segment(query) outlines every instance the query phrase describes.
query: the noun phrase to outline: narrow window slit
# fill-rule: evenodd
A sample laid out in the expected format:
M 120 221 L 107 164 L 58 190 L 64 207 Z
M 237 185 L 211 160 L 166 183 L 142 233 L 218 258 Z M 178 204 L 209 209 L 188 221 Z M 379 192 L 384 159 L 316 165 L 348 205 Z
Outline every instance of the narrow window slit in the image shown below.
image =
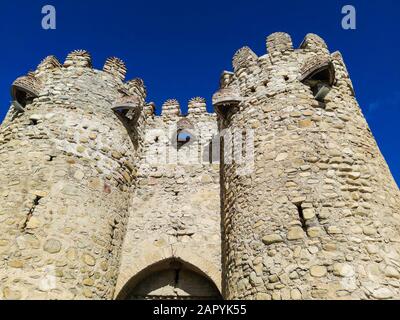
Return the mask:
M 33 216 L 34 212 L 36 208 L 39 204 L 42 197 L 38 196 L 37 195 L 33 201 L 32 206 L 29 211 L 27 215 L 27 217 L 22 227 L 22 230 L 25 232 L 29 222 Z
M 296 205 L 298 212 L 299 218 L 301 225 L 302 229 L 306 232 L 307 230 L 306 221 L 304 217 L 303 211 L 302 204 L 296 204 Z
M 211 139 L 209 146 L 209 163 L 212 164 L 213 162 L 213 143 Z

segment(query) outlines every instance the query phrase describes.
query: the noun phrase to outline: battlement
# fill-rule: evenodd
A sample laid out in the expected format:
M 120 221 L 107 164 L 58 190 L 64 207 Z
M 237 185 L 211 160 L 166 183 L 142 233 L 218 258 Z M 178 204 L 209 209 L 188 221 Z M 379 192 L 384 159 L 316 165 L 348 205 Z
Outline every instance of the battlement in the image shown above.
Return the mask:
M 271 54 L 276 52 L 280 52 L 289 51 L 293 50 L 293 45 L 292 40 L 290 35 L 282 32 L 277 32 L 268 36 L 266 42 L 267 51 Z
M 124 81 L 126 76 L 127 70 L 125 63 L 120 59 L 115 57 L 112 57 L 107 59 L 103 68 L 104 71 L 111 74 L 122 81 Z
M 102 72 L 108 75 L 113 81 L 116 92 L 117 97 L 113 103 L 112 110 L 117 111 L 135 109 L 139 110 L 145 103 L 147 92 L 146 88 L 142 79 L 137 78 L 124 82 L 127 71 L 125 63 L 120 59 L 115 57 L 111 57 L 106 60 L 102 70 L 96 70 L 93 68 L 91 54 L 85 50 L 75 50 L 68 54 L 63 64 L 54 56 L 51 55 L 47 57 L 37 66 L 36 70 L 18 78 L 14 81 L 11 87 L 11 94 L 13 101 L 14 110 L 18 112 L 24 112 L 26 106 L 41 95 L 41 92 L 45 90 L 47 80 L 53 81 L 54 73 L 58 73 L 57 79 L 64 74 L 67 77 L 74 79 L 73 75 L 76 69 L 77 76 L 88 75 L 94 76 Z M 101 82 L 103 78 L 96 80 Z
M 88 69 L 93 69 L 92 59 L 90 53 L 85 50 L 74 50 L 68 54 L 64 62 L 65 63 L 60 63 L 56 57 L 52 55 L 48 56 L 42 60 L 33 73 L 34 76 L 38 78 L 45 78 L 46 74 L 50 73 L 55 70 L 68 69 L 74 68 L 81 69 L 87 68 Z M 106 59 L 102 71 L 113 76 L 117 81 L 123 82 L 127 73 L 127 69 L 124 61 L 119 58 L 115 57 L 110 57 Z M 126 86 L 130 86 L 138 85 L 144 87 L 142 79 L 134 79 L 126 82 Z
M 310 33 L 306 35 L 300 46 L 300 49 L 317 52 L 328 53 L 329 53 L 328 47 L 324 40 L 322 38 L 315 34 Z
M 46 57 L 37 67 L 36 72 L 36 76 L 40 77 L 45 75 L 44 74 L 47 72 L 51 72 L 51 70 L 58 69 L 62 68 L 62 64 L 58 61 L 56 57 L 51 55 L 51 56 Z
M 172 119 L 184 117 L 198 117 L 203 115 L 208 116 L 215 116 L 215 114 L 207 112 L 207 108 L 206 99 L 202 97 L 193 97 L 188 102 L 188 113 L 183 113 L 180 102 L 176 99 L 168 99 L 163 103 L 161 113 L 161 117 L 164 117 L 166 119 Z
M 282 32 L 276 32 L 266 37 L 266 51 L 268 55 L 276 56 L 286 52 L 300 51 L 305 52 L 312 52 L 322 54 L 329 54 L 328 48 L 324 40 L 316 34 L 307 34 L 301 43 L 298 49 L 294 49 L 292 40 L 289 34 Z M 233 70 L 236 72 L 242 68 L 246 68 L 257 63 L 258 57 L 248 46 L 244 46 L 235 53 L 232 59 Z
M 242 68 L 244 68 L 248 67 L 256 62 L 258 58 L 257 56 L 249 47 L 245 46 L 245 47 L 240 48 L 235 54 L 232 61 L 234 71 L 236 72 Z
M 266 38 L 267 55 L 259 57 L 247 46 L 240 48 L 234 55 L 232 59 L 233 72 L 225 71 L 221 77 L 220 84 L 221 91 L 214 98 L 214 105 L 222 105 L 226 106 L 231 103 L 236 104 L 243 100 L 243 79 L 250 77 L 252 81 L 247 81 L 246 85 L 257 80 L 262 73 L 266 79 L 271 71 L 265 70 L 260 73 L 260 67 L 267 67 L 283 54 L 293 53 L 300 64 L 297 79 L 303 82 L 322 70 L 328 69 L 329 84 L 332 85 L 335 79 L 334 65 L 325 41 L 316 34 L 307 34 L 298 49 L 294 49 L 291 36 L 283 32 L 276 32 Z M 93 69 L 91 54 L 85 50 L 74 50 L 68 54 L 63 64 L 58 61 L 55 56 L 48 56 L 39 64 L 34 72 L 19 78 L 13 83 L 11 92 L 13 100 L 19 102 L 21 111 L 28 100 L 36 99 L 39 95 L 47 76 L 56 70 L 69 69 Z M 145 103 L 147 92 L 142 79 L 135 79 L 124 82 L 127 72 L 126 63 L 117 57 L 110 57 L 105 61 L 102 71 L 112 76 L 116 82 L 120 83 L 120 98 L 113 104 L 125 104 L 129 99 L 131 106 Z M 170 116 L 183 116 L 179 103 L 172 99 L 164 102 L 162 114 Z M 206 112 L 205 100 L 201 98 L 193 98 L 188 105 L 188 114 L 200 114 Z M 128 98 L 135 95 L 136 99 Z
M 146 102 L 147 92 L 144 81 L 138 78 L 126 81 L 127 67 L 120 58 L 109 57 L 101 70 L 94 69 L 90 54 L 84 50 L 75 50 L 61 63 L 53 56 L 48 56 L 32 71 L 14 81 L 11 90 L 13 104 L 0 130 L 0 216 L 1 280 L 0 299 L 66 299 L 159 298 L 155 294 L 168 298 L 220 298 L 219 288 L 224 299 L 305 299 L 387 299 L 400 297 L 400 255 L 396 253 L 400 239 L 400 194 L 357 103 L 346 66 L 339 51 L 331 54 L 325 42 L 316 34 L 308 34 L 297 49 L 288 33 L 277 32 L 266 38 L 267 53 L 259 56 L 248 47 L 241 47 L 232 58 L 232 71 L 223 71 L 213 101 L 216 113 L 208 113 L 205 97 L 193 97 L 185 106 L 175 99 L 166 100 L 159 115 L 153 102 Z M 56 287 L 49 289 L 42 279 L 50 271 L 57 271 Z
M 91 55 L 85 50 L 76 50 L 70 53 L 69 53 L 64 63 L 64 67 L 68 68 L 69 67 L 83 67 L 92 68 L 92 62 Z
M 143 106 L 146 115 L 154 115 L 155 109 L 154 104 L 146 104 L 147 90 L 142 79 L 136 78 L 131 80 L 125 81 L 127 70 L 126 65 L 123 60 L 116 57 L 107 58 L 102 69 L 103 70 L 95 70 L 92 63 L 92 59 L 90 53 L 85 50 L 74 50 L 67 55 L 64 63 L 60 63 L 56 57 L 51 55 L 42 60 L 35 71 L 31 72 L 25 76 L 20 77 L 13 83 L 11 92 L 13 100 L 19 103 L 19 111 L 23 112 L 29 98 L 30 103 L 34 99 L 39 97 L 47 78 L 52 76 L 53 72 L 68 71 L 73 73 L 76 68 L 78 75 L 82 75 L 85 69 L 89 72 L 97 73 L 102 72 L 111 76 L 117 83 L 118 98 L 116 98 L 111 107 L 115 111 L 124 111 L 138 109 Z M 164 102 L 162 109 L 162 116 L 168 118 L 207 114 L 206 99 L 201 97 L 193 97 L 188 103 L 188 111 L 186 115 L 181 109 L 180 104 L 176 99 L 170 99 Z
M 286 92 L 293 89 L 310 91 L 318 102 L 322 102 L 340 77 L 348 78 L 348 75 L 336 70 L 342 68 L 339 63 L 334 63 L 335 57 L 331 55 L 324 40 L 315 34 L 307 34 L 299 47 L 295 49 L 290 35 L 282 32 L 276 32 L 266 37 L 266 45 L 267 53 L 259 57 L 247 46 L 240 48 L 234 55 L 232 59 L 233 72 L 223 71 L 220 80 L 220 88 L 213 97 L 213 104 L 217 113 L 224 117 L 231 111 L 236 110 L 241 103 L 247 101 Z M 347 80 L 348 87 L 352 87 Z

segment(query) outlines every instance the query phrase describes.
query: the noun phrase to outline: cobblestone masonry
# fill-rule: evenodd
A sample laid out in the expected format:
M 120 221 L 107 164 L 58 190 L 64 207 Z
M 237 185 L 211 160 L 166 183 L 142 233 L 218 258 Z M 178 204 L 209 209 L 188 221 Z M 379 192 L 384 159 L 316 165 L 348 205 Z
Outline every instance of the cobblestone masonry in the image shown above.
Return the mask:
M 221 89 L 214 97 L 221 128 L 255 128 L 255 169 L 251 175 L 237 175 L 238 163 L 222 165 L 223 181 L 223 226 L 224 258 L 223 267 L 225 298 L 230 299 L 377 299 L 400 298 L 399 190 L 378 148 L 356 101 L 350 79 L 340 53 L 330 54 L 323 40 L 312 34 L 307 36 L 299 49 L 293 50 L 290 37 L 283 33 L 275 33 L 267 38 L 268 55 L 258 57 L 248 48 L 241 48 L 234 57 L 234 73 L 224 73 Z M 311 89 L 314 83 L 327 82 L 332 88 L 322 101 Z
M 63 67 L 52 57 L 46 59 L 30 77 L 35 77 L 41 84 L 38 96 L 25 109 L 25 113 L 17 113 L 12 107 L 1 128 L 0 143 L 0 160 L 1 164 L 0 183 L 1 206 L 0 211 L 0 282 L 2 298 L 9 299 L 27 298 L 52 299 L 112 298 L 118 273 L 121 246 L 126 227 L 129 199 L 133 191 L 139 135 L 130 134 L 111 108 L 114 101 L 119 100 L 122 90 L 144 102 L 143 90 L 138 95 L 135 81 L 122 84 L 122 78 L 113 73 L 92 70 L 89 55 L 84 50 L 70 53 Z M 122 65 L 118 66 L 118 59 L 110 59 L 107 64 L 114 64 L 124 72 Z M 52 289 L 52 281 L 56 282 L 56 287 Z
M 185 116 L 181 116 L 179 103 L 175 100 L 168 100 L 163 106 L 163 113 L 161 117 L 150 116 L 146 120 L 146 136 L 144 142 L 144 151 L 140 160 L 140 167 L 138 175 L 138 187 L 133 199 L 127 234 L 124 243 L 120 277 L 116 292 L 120 291 L 131 278 L 145 267 L 162 260 L 176 257 L 188 262 L 201 269 L 220 289 L 221 283 L 221 250 L 219 164 L 212 164 L 210 142 L 213 136 L 218 134 L 216 115 L 207 113 L 204 99 L 196 98 L 189 103 L 189 113 Z M 193 133 L 192 143 L 177 150 L 176 140 L 172 139 L 181 128 Z
M 205 99 L 195 98 L 190 101 L 188 115 L 182 115 L 177 100 L 165 101 L 162 116 L 154 116 L 154 104 L 146 102 L 146 90 L 140 78 L 125 82 L 126 67 L 118 58 L 108 58 L 102 71 L 92 68 L 90 55 L 84 51 L 71 52 L 63 65 L 50 55 L 33 71 L 15 81 L 12 88 L 13 103 L 0 129 L 0 299 L 103 299 L 124 298 L 146 269 L 160 262 L 175 259 L 185 262 L 186 266 L 211 280 L 226 299 L 381 299 L 400 298 L 400 265 L 399 190 L 378 148 L 356 101 L 350 79 L 340 53 L 330 54 L 323 40 L 315 35 L 308 35 L 298 49 L 294 49 L 289 35 L 277 32 L 267 38 L 268 54 L 259 57 L 247 47 L 240 49 L 233 58 L 233 72 L 224 72 L 213 100 L 217 114 L 206 113 Z M 238 128 L 254 141 L 254 161 L 229 163 L 227 155 L 252 151 L 227 142 L 225 132 Z M 224 145 L 221 169 L 218 160 L 218 128 Z M 183 133 L 191 138 L 189 142 L 177 142 L 175 137 Z

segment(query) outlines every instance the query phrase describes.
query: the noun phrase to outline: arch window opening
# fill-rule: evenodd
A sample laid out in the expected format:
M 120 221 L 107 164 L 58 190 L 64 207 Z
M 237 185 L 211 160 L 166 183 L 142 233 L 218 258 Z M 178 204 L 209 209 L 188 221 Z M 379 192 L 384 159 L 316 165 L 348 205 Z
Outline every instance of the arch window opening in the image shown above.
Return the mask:
M 331 63 L 319 68 L 307 76 L 303 81 L 303 83 L 310 87 L 316 100 L 320 102 L 324 102 L 324 100 L 331 90 L 334 82 L 335 76 L 334 69 L 332 63 Z
M 193 136 L 189 131 L 185 130 L 178 130 L 177 135 L 177 145 L 178 149 L 179 149 L 193 141 Z
M 33 102 L 35 96 L 24 90 L 14 88 L 13 95 L 13 99 L 12 103 L 16 111 L 20 112 L 24 112 L 25 107 Z

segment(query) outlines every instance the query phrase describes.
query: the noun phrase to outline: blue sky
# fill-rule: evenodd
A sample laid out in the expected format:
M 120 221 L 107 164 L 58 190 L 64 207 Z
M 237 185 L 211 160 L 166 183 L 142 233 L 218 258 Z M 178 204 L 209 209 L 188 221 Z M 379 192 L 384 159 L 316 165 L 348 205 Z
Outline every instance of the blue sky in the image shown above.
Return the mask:
M 47 55 L 53 54 L 63 61 L 67 53 L 75 49 L 85 49 L 91 52 L 95 67 L 101 68 L 107 56 L 118 56 L 125 61 L 129 69 L 128 78 L 140 77 L 144 79 L 148 89 L 148 101 L 154 101 L 159 106 L 168 98 L 177 98 L 183 106 L 193 96 L 205 96 L 210 106 L 212 93 L 216 90 L 220 73 L 224 69 L 231 69 L 231 59 L 235 51 L 247 44 L 259 55 L 265 54 L 265 37 L 276 30 L 290 33 L 297 47 L 308 32 L 316 33 L 325 39 L 332 51 L 340 50 L 344 56 L 356 90 L 357 97 L 374 135 L 399 185 L 400 183 L 400 126 L 398 122 L 400 114 L 400 64 L 399 59 L 400 45 L 399 38 L 400 2 L 396 0 L 371 0 L 357 1 L 325 0 L 233 1 L 204 0 L 200 1 L 72 0 L 55 1 L 23 0 L 0 0 L 0 32 L 2 47 L 0 51 L 0 120 L 2 120 L 9 106 L 9 87 L 14 79 L 32 69 Z M 343 30 L 341 26 L 341 8 L 347 4 L 354 5 L 357 11 L 357 30 Z M 57 29 L 48 31 L 41 29 L 42 7 L 47 4 L 54 5 L 57 10 Z

